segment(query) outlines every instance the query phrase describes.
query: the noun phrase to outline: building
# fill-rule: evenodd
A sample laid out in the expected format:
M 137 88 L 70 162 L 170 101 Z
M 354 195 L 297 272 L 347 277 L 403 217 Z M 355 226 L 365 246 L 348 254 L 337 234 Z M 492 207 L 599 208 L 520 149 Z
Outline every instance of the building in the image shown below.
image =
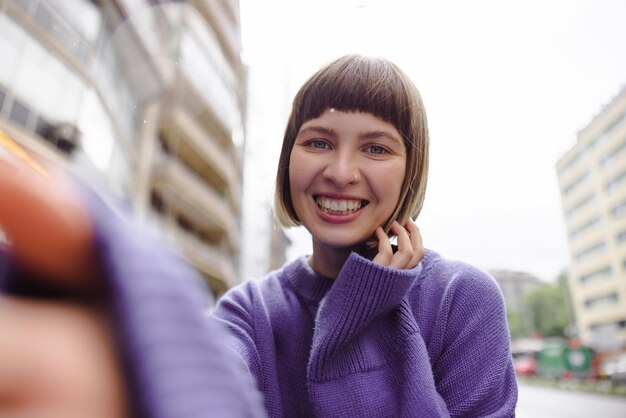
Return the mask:
M 489 272 L 494 278 L 498 284 L 502 292 L 509 320 L 509 325 L 512 336 L 515 340 L 519 339 L 518 333 L 522 333 L 527 336 L 533 336 L 535 333 L 535 320 L 533 310 L 524 303 L 524 295 L 540 285 L 539 279 L 529 273 L 505 270 L 490 270 Z M 518 329 L 515 329 L 513 317 L 518 317 L 521 321 Z
M 220 294 L 237 282 L 240 232 L 242 155 L 246 101 L 246 69 L 240 59 L 241 45 L 238 0 L 196 0 L 169 2 L 142 0 L 0 0 L 0 129 L 38 157 L 67 167 L 95 183 L 104 183 L 114 199 L 134 208 L 146 224 L 158 226 L 204 276 L 213 292 Z
M 577 331 L 582 342 L 599 349 L 615 349 L 626 346 L 626 87 L 593 118 L 590 123 L 579 132 L 576 144 L 560 158 L 556 165 L 571 259 L 569 282 L 573 310 L 577 321 Z
M 506 305 L 507 311 L 524 311 L 523 300 L 523 295 L 540 285 L 539 279 L 529 273 L 503 270 L 490 270 L 489 273 L 494 277 L 501 289 Z
M 272 214 L 272 218 L 271 223 L 272 227 L 270 235 L 270 240 L 269 263 L 268 270 L 273 270 L 278 269 L 284 265 L 287 261 L 287 251 L 292 241 L 291 240 L 286 233 L 283 227 L 279 225 L 277 221 L 273 219 L 274 215 Z

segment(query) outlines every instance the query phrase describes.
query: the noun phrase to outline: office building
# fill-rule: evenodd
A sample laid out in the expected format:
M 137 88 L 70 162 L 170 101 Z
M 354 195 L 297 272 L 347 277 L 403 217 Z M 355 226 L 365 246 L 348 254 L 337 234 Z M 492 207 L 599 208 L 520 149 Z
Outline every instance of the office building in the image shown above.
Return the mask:
M 568 277 L 578 334 L 582 342 L 600 350 L 618 349 L 626 346 L 626 88 L 624 88 L 579 132 L 576 144 L 560 158 L 556 165 L 571 260 L 571 265 Z

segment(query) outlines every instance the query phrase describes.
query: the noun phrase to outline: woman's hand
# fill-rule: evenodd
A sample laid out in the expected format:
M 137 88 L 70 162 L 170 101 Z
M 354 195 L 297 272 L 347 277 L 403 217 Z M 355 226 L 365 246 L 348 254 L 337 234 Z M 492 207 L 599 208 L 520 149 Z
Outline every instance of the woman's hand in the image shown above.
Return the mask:
M 372 262 L 398 269 L 411 269 L 418 265 L 424 256 L 424 249 L 420 232 L 413 220 L 409 219 L 404 228 L 395 220 L 391 226 L 391 232 L 397 236 L 397 241 L 398 249 L 394 254 L 390 239 L 380 226 L 376 229 L 375 234 L 378 240 L 378 252 Z
M 46 170 L 21 149 L 18 145 L 0 132 L 0 195 L 0 229 L 4 230 L 10 242 L 9 251 L 18 264 L 42 280 L 48 281 L 46 284 L 73 291 L 92 290 L 98 282 L 93 237 L 93 228 L 88 213 L 68 180 L 59 173 L 52 173 Z
M 127 417 L 127 401 L 123 376 L 106 318 L 102 313 L 74 303 L 54 303 L 37 300 L 17 299 L 0 295 L 0 394 L 0 418 L 18 417 L 117 418 Z
M 90 417 L 115 418 L 127 416 L 126 388 L 109 322 L 102 309 L 101 298 L 91 219 L 69 180 L 62 175 L 45 169 L 14 142 L 0 131 L 0 228 L 5 232 L 9 242 L 7 247 L 0 242 L 0 250 L 8 252 L 20 270 L 28 272 L 29 280 L 34 280 L 59 294 L 72 296 L 72 300 L 29 299 L 0 294 L 0 417 Z

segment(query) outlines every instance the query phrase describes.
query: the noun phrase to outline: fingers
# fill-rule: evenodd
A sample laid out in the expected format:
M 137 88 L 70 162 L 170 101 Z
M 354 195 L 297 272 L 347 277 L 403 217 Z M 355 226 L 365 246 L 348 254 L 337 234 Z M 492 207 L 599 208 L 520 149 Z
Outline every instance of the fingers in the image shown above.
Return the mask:
M 394 268 L 401 269 L 409 268 L 410 263 L 414 256 L 411 239 L 407 230 L 401 226 L 398 222 L 394 221 L 391 227 L 391 231 L 398 237 L 398 249 L 394 255 L 389 266 Z
M 389 238 L 380 225 L 375 232 L 376 237 L 378 241 L 378 252 L 372 261 L 375 263 L 382 265 L 389 266 L 393 255 L 393 250 Z
M 0 343 L 0 417 L 12 416 L 105 417 L 126 417 L 127 401 L 123 374 L 113 342 L 114 338 L 107 320 L 101 312 L 78 305 L 16 299 L 0 296 L 0 333 L 12 336 Z
M 391 232 L 397 236 L 398 242 L 398 249 L 394 254 L 388 237 L 380 227 L 376 229 L 376 236 L 378 240 L 378 253 L 372 261 L 376 263 L 398 269 L 411 269 L 418 265 L 424 256 L 424 250 L 421 235 L 418 228 L 412 220 L 409 220 L 404 228 L 398 222 L 394 221 L 391 226 Z
M 410 236 L 411 245 L 413 250 L 413 256 L 409 262 L 410 268 L 416 267 L 423 258 L 425 254 L 422 237 L 418 227 L 412 219 L 409 219 L 406 225 L 406 228 Z
M 88 282 L 95 279 L 95 252 L 93 248 L 93 234 L 91 221 L 75 190 L 71 188 L 68 180 L 60 178 L 60 175 L 51 175 L 33 160 L 17 145 L 13 142 L 13 149 L 6 146 L 7 142 L 0 142 L 0 226 L 5 232 L 11 244 L 10 250 L 18 262 L 45 280 L 61 280 L 61 285 L 69 285 L 74 288 L 93 284 Z

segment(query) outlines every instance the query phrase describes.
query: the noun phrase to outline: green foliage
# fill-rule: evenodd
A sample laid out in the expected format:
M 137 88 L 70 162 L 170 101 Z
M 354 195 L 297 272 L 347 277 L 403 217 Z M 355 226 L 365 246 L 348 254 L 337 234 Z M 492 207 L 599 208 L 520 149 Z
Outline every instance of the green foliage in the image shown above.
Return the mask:
M 564 337 L 566 328 L 569 323 L 569 319 L 566 298 L 562 289 L 558 286 L 547 284 L 542 284 L 523 295 L 523 303 L 528 311 L 532 314 L 532 321 L 534 328 L 542 337 Z
M 518 339 L 529 336 L 525 328 L 524 318 L 522 314 L 519 310 L 509 310 L 507 313 L 507 317 L 511 339 Z

